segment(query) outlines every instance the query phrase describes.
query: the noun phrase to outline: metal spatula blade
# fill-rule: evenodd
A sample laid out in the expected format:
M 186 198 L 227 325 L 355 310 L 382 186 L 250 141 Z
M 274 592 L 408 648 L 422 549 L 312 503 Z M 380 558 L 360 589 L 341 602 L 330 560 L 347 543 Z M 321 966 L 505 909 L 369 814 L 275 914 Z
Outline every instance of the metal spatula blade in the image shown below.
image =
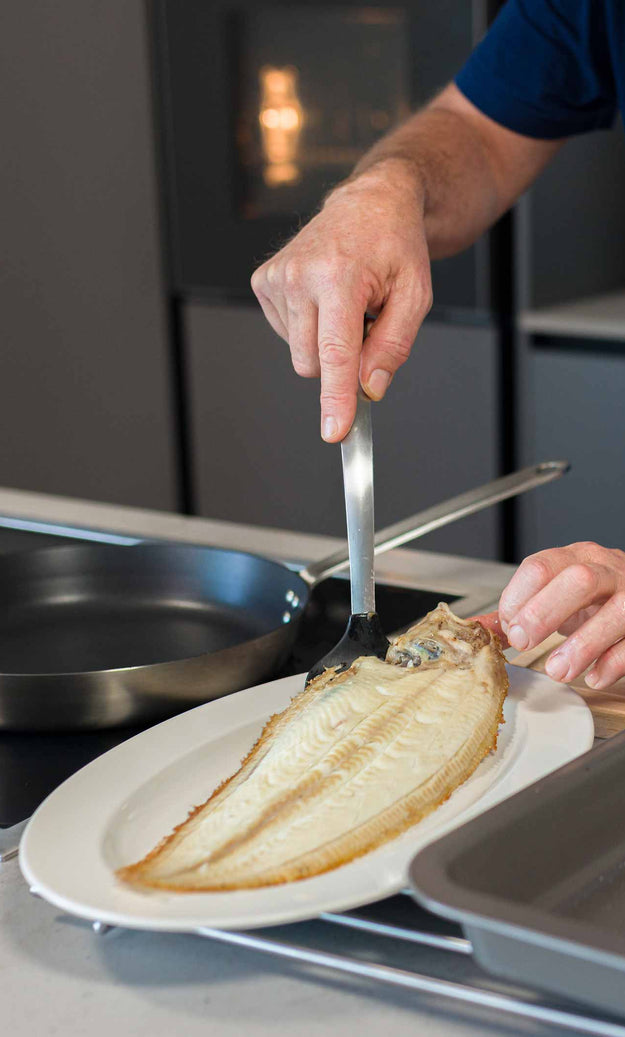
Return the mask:
M 348 668 L 355 659 L 365 654 L 385 658 L 389 645 L 375 609 L 373 466 L 371 400 L 359 389 L 356 415 L 351 430 L 341 443 L 351 580 L 351 614 L 345 633 L 337 645 L 311 668 L 306 684 L 330 667 L 337 667 L 341 670 Z

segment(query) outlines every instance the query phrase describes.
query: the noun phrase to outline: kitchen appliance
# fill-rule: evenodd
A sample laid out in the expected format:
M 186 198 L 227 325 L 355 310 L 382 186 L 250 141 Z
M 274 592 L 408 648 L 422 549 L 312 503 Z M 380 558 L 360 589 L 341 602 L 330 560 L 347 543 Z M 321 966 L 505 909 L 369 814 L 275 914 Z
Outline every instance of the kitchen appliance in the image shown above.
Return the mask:
M 154 44 L 154 71 L 169 253 L 169 283 L 175 298 L 251 299 L 250 276 L 256 265 L 314 214 L 327 191 L 349 173 L 361 155 L 380 137 L 452 79 L 485 29 L 490 6 L 480 0 L 451 0 L 445 4 L 399 3 L 395 0 L 348 3 L 343 0 L 300 0 L 296 3 L 249 0 L 156 0 L 148 6 Z M 434 264 L 434 294 L 438 305 L 487 309 L 491 297 L 489 243 L 484 241 L 458 256 Z

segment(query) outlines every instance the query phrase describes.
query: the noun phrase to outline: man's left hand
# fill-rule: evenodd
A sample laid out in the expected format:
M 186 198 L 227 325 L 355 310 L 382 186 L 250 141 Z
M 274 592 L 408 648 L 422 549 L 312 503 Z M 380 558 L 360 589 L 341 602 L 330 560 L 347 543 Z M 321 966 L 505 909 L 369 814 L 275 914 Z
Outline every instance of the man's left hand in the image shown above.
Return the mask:
M 592 668 L 585 678 L 586 684 L 593 689 L 605 689 L 625 674 L 625 551 L 601 547 L 590 541 L 534 553 L 523 561 L 501 596 L 498 613 L 500 628 L 510 645 L 520 651 L 533 648 L 557 630 L 567 638 L 549 657 L 544 669 L 556 681 L 569 682 L 578 677 L 592 664 Z M 485 625 L 498 632 L 495 614 L 479 618 Z

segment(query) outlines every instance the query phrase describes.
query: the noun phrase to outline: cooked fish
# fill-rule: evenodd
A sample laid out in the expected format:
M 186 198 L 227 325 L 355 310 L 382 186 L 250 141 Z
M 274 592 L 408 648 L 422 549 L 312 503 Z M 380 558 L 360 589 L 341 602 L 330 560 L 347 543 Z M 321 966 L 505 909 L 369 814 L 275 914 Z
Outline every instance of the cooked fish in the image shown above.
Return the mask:
M 312 877 L 355 859 L 408 829 L 448 798 L 452 791 L 469 777 L 486 754 L 495 747 L 508 682 L 498 638 L 475 622 L 456 618 L 443 603 L 390 645 L 386 661 L 361 656 L 346 672 L 324 671 L 281 713 L 271 718 L 238 772 L 222 784 L 211 797 L 142 860 L 117 872 L 121 879 L 136 886 L 177 891 L 217 891 L 259 887 Z

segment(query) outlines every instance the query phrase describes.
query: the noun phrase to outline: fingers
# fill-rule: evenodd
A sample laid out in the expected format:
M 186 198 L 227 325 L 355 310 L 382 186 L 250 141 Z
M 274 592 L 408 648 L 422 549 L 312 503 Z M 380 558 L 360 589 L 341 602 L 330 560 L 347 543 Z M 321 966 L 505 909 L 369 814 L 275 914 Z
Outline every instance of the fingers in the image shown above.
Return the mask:
M 312 302 L 304 303 L 297 309 L 287 303 L 288 323 L 288 339 L 293 367 L 298 375 L 308 378 L 319 377 L 320 373 L 319 355 L 317 346 L 318 336 L 318 314 L 317 307 Z
M 326 442 L 337 442 L 343 439 L 351 427 L 355 413 L 359 371 L 363 337 L 363 325 L 364 313 L 357 307 L 346 305 L 339 296 L 325 298 L 320 302 L 318 322 L 318 343 L 321 378 L 321 435 Z
M 508 625 L 507 635 L 511 644 L 520 651 L 538 644 L 561 626 L 575 613 L 595 603 L 605 601 L 615 590 L 614 573 L 607 567 L 590 563 L 578 563 L 567 566 L 555 576 L 516 613 Z
M 523 606 L 569 565 L 590 563 L 605 564 L 611 566 L 613 552 L 590 542 L 583 542 L 561 547 L 542 551 L 528 557 L 523 561 L 502 594 L 499 605 L 499 612 L 503 628 L 506 632 Z M 557 627 L 553 626 L 548 633 L 552 633 Z M 570 608 L 569 617 L 574 610 Z
M 372 399 L 381 399 L 396 370 L 407 358 L 418 329 L 431 304 L 430 257 L 425 233 L 423 196 L 415 187 L 413 170 L 394 163 L 390 172 L 364 171 L 355 180 L 337 186 L 316 215 L 284 247 L 254 272 L 251 284 L 272 327 L 289 343 L 296 372 L 306 377 L 321 375 L 322 435 L 329 443 L 342 440 L 353 422 L 359 378 Z M 382 315 L 364 353 L 362 343 L 364 313 L 368 311 Z
M 567 637 L 574 632 L 588 619 L 598 611 L 601 606 L 597 603 L 586 608 L 573 613 L 565 622 L 559 625 L 558 632 Z
M 400 280 L 392 289 L 382 311 L 373 326 L 363 346 L 360 368 L 360 381 L 366 393 L 374 400 L 382 399 L 396 371 L 408 358 L 418 331 L 432 304 L 432 294 L 429 272 L 426 268 L 427 280 L 422 284 L 403 285 Z
M 606 687 L 625 673 L 625 644 L 619 644 L 625 635 L 625 592 L 619 591 L 611 596 L 608 601 L 549 657 L 545 669 L 553 679 L 566 682 L 575 679 L 597 659 L 597 663 L 587 680 L 593 688 Z
M 625 554 L 621 551 L 604 548 L 590 541 L 542 552 L 525 559 L 502 595 L 499 612 L 503 628 L 511 645 L 521 651 L 535 646 L 557 630 L 566 635 L 566 640 L 550 656 L 544 669 L 554 680 L 572 681 L 592 666 L 586 680 L 590 687 L 605 688 L 625 674 Z
M 625 675 L 625 640 L 622 640 L 603 653 L 585 679 L 587 685 L 596 690 L 601 690 L 608 687 Z
M 499 604 L 499 613 L 502 623 L 503 629 L 507 632 L 511 622 L 525 603 L 548 584 L 550 580 L 568 564 L 568 557 L 557 548 L 552 551 L 540 552 L 525 559 L 521 564 L 503 592 Z
M 283 291 L 276 291 L 276 268 L 270 261 L 256 270 L 251 281 L 252 287 L 267 319 L 276 333 L 289 344 L 293 366 L 296 373 L 303 377 L 319 377 L 320 371 L 317 343 L 317 307 L 313 301 L 305 296 L 299 296 L 292 299 Z
M 504 649 L 510 647 L 507 638 L 502 629 L 499 613 L 497 611 L 473 617 L 472 617 L 486 629 L 491 631 L 498 636 Z
M 287 320 L 281 316 L 276 305 L 258 286 L 255 293 L 267 320 L 275 332 L 283 339 L 288 342 L 288 335 Z
M 252 280 L 252 286 L 267 318 L 276 332 L 289 342 L 294 370 L 303 377 L 321 377 L 321 433 L 326 442 L 339 442 L 348 433 L 354 418 L 363 338 L 364 292 L 355 289 L 353 283 L 342 283 L 336 277 L 325 279 L 322 291 L 313 290 L 301 280 L 303 275 L 293 263 L 274 264 L 270 262 L 257 270 Z M 277 277 L 282 279 L 280 292 L 275 291 Z

